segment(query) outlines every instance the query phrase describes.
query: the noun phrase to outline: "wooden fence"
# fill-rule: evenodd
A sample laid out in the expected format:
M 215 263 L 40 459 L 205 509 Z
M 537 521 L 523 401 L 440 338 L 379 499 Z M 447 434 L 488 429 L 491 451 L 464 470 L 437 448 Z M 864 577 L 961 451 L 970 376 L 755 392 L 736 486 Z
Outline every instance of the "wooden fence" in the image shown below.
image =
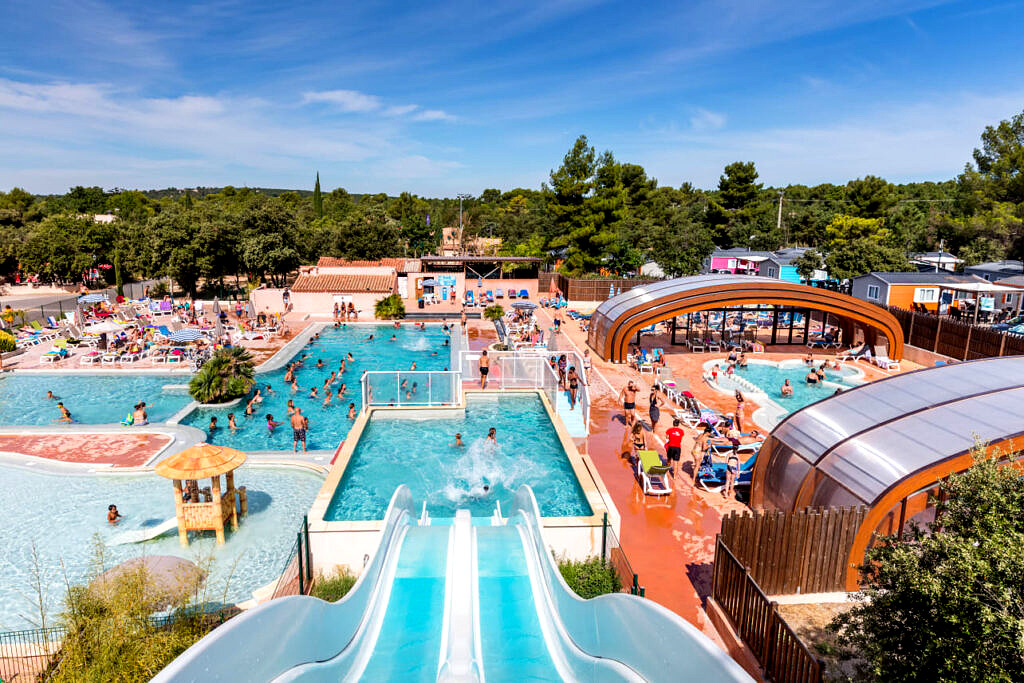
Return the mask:
M 620 279 L 616 278 L 586 279 L 570 278 L 560 273 L 540 273 L 538 281 L 539 292 L 543 295 L 551 291 L 552 281 L 556 290 L 562 293 L 569 301 L 604 301 L 611 297 L 611 293 L 614 287 L 616 295 L 620 291 L 625 292 L 637 286 L 648 284 L 654 280 L 647 279 Z
M 740 636 L 750 648 L 763 668 L 768 679 L 782 683 L 819 683 L 823 680 L 824 664 L 806 646 L 778 612 L 777 603 L 770 601 L 754 579 L 751 573 L 728 548 L 719 534 L 716 541 L 712 594 L 715 601 L 730 618 Z
M 849 553 L 856 533 L 866 514 L 866 507 L 808 509 L 796 512 L 760 511 L 730 513 L 722 519 L 721 537 L 743 565 L 750 568 L 754 581 L 770 595 L 844 591 Z
M 1024 335 L 1010 333 L 951 319 L 947 316 L 941 316 L 893 307 L 886 307 L 900 322 L 906 342 L 910 345 L 961 360 L 972 360 L 982 358 L 1024 354 Z

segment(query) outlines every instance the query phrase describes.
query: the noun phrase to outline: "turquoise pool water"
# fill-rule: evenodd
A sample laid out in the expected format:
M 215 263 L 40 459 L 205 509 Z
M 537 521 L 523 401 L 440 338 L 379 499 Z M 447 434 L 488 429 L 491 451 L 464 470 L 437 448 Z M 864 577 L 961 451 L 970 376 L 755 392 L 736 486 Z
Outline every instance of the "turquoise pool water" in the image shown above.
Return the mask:
M 740 376 L 762 389 L 774 401 L 791 413 L 834 394 L 837 387 L 820 383 L 813 385 L 807 384 L 805 380 L 808 370 L 807 365 L 777 367 L 773 365 L 750 363 L 747 367 L 736 370 Z M 853 387 L 858 384 L 852 380 L 860 375 L 856 370 L 848 367 L 838 370 L 826 370 L 826 381 Z M 787 378 L 794 389 L 792 397 L 783 397 L 779 390 Z
M 57 475 L 0 465 L 0 476 L 4 483 L 5 512 L 0 518 L 0 534 L 5 546 L 0 558 L 0 631 L 29 628 L 38 623 L 38 609 L 32 605 L 33 547 L 39 556 L 42 579 L 47 589 L 46 602 L 51 619 L 61 610 L 65 593 L 64 572 L 73 584 L 88 580 L 97 537 L 104 542 L 127 530 L 148 526 L 174 516 L 174 495 L 169 481 L 155 475 Z M 226 545 L 217 547 L 214 532 L 192 532 L 190 548 L 181 548 L 176 531 L 143 543 L 105 546 L 105 563 L 108 567 L 140 555 L 176 555 L 195 560 L 212 556 L 215 560 L 209 582 L 209 600 L 234 602 L 251 598 L 251 591 L 279 578 L 301 521 L 323 483 L 322 477 L 308 470 L 246 466 L 236 472 L 236 484 L 248 487 L 249 514 L 235 532 L 228 531 Z M 106 524 L 106 507 L 115 503 L 125 518 L 115 527 Z
M 362 521 L 382 519 L 395 488 L 402 483 L 408 485 L 418 506 L 426 501 L 430 515 L 437 517 L 453 517 L 457 508 L 468 508 L 474 516 L 490 515 L 499 501 L 503 510 L 510 509 L 514 492 L 522 483 L 532 486 L 543 516 L 588 516 L 592 513 L 540 398 L 534 394 L 510 395 L 469 395 L 464 416 L 417 419 L 376 412 L 364 431 L 324 517 L 329 521 Z M 486 443 L 486 434 L 491 426 L 497 429 L 497 446 Z M 462 433 L 463 448 L 453 446 L 455 433 Z
M 398 329 L 388 324 L 351 326 L 338 329 L 328 328 L 321 332 L 320 338 L 297 353 L 297 358 L 309 354 L 296 376 L 299 390 L 293 393 L 290 386 L 284 383 L 285 368 L 256 376 L 265 398 L 253 417 L 244 417 L 244 402 L 229 408 L 197 409 L 180 422 L 207 431 L 209 442 L 246 450 L 292 450 L 292 433 L 288 423 L 287 400 L 293 400 L 310 422 L 307 449 L 335 449 L 347 434 L 353 422 L 347 418 L 348 403 L 354 403 L 358 413 L 362 406 L 360 379 L 365 370 L 409 370 L 414 361 L 418 370 L 442 370 L 450 364 L 450 348 L 444 344 L 448 338 L 439 324 L 422 330 L 407 324 Z M 323 406 L 323 384 L 349 352 L 355 359 L 347 363 L 345 374 L 331 385 L 332 393 L 337 393 L 343 382 L 347 385 L 343 398 L 332 398 L 331 405 Z M 395 381 L 380 383 L 375 389 L 375 397 L 393 394 Z M 284 424 L 271 433 L 266 426 L 266 414 Z M 233 434 L 227 427 L 228 413 L 234 413 L 239 429 Z M 212 416 L 217 416 L 218 428 L 211 436 L 208 427 Z M 418 388 L 427 386 L 425 373 L 420 379 Z M 318 398 L 311 398 L 310 391 L 315 386 L 318 391 Z M 324 368 L 315 367 L 318 360 L 324 360 Z M 424 397 L 426 392 L 418 391 L 417 396 Z M 411 376 L 410 386 L 418 378 Z M 265 388 L 269 383 L 272 394 Z
M 76 421 L 87 424 L 116 423 L 123 419 L 137 402 L 145 400 L 150 420 L 156 422 L 165 421 L 192 401 L 185 390 L 173 386 L 187 384 L 190 375 L 168 376 L 131 374 L 109 375 L 91 375 L 60 373 L 34 374 L 14 373 L 0 378 L 0 425 L 48 425 L 61 416 L 55 401 L 46 398 L 47 391 L 52 391 L 66 406 Z

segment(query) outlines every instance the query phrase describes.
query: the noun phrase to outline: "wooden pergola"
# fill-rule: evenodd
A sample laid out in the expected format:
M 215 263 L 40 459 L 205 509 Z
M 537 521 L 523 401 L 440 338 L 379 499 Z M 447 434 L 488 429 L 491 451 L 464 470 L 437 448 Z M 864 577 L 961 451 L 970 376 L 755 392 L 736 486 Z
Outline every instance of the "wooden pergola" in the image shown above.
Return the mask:
M 239 516 L 247 515 L 247 499 L 245 487 L 235 488 L 233 472 L 246 461 L 246 454 L 230 448 L 202 443 L 184 450 L 161 461 L 154 467 L 157 474 L 173 481 L 179 537 L 182 546 L 188 547 L 188 530 L 215 530 L 218 544 L 225 544 L 224 527 L 229 519 L 232 531 L 237 529 Z M 198 480 L 211 478 L 211 488 L 199 491 Z M 225 475 L 225 488 L 221 489 L 221 475 Z M 183 493 L 187 491 L 189 495 L 187 501 Z M 203 500 L 199 500 L 201 492 Z

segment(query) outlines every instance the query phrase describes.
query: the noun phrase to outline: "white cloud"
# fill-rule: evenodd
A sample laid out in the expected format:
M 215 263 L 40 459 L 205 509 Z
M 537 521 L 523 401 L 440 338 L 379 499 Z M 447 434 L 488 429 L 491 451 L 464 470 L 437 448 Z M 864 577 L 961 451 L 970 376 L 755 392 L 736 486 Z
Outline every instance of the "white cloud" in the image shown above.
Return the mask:
M 307 92 L 303 94 L 303 103 L 330 103 L 343 112 L 371 112 L 380 109 L 382 105 L 380 97 L 351 90 L 333 90 L 317 92 Z
M 456 117 L 441 110 L 424 110 L 413 116 L 413 120 L 420 121 L 454 121 Z
M 898 105 L 892 103 L 861 115 L 803 127 L 771 127 L 713 132 L 668 128 L 647 132 L 627 141 L 609 141 L 619 156 L 633 158 L 664 184 L 677 185 L 688 180 L 702 187 L 714 187 L 724 165 L 737 160 L 754 160 L 762 181 L 769 184 L 842 182 L 871 173 L 895 181 L 950 179 L 959 173 L 968 161 L 984 127 L 1019 112 L 1024 92 L 993 96 L 964 93 L 943 93 L 923 102 Z
M 299 116 L 293 107 L 256 98 L 221 95 L 151 98 L 98 83 L 28 83 L 0 78 L 0 189 L 20 185 L 34 192 L 58 192 L 77 184 L 99 184 L 105 187 L 150 187 L 210 185 L 227 183 L 287 186 L 290 178 L 293 186 L 302 186 L 311 169 L 334 169 L 337 185 L 356 186 L 340 174 L 353 172 L 360 183 L 373 163 L 397 171 L 391 177 L 418 177 L 422 174 L 443 174 L 459 165 L 423 155 L 425 148 L 407 135 L 412 119 L 377 115 L 350 121 Z M 430 155 L 451 156 L 451 152 L 434 150 Z M 373 191 L 397 189 L 375 185 Z
M 411 113 L 419 109 L 419 105 L 399 105 L 397 106 L 391 106 L 384 110 L 384 114 L 387 116 L 403 116 Z
M 461 168 L 462 164 L 451 161 L 441 161 L 433 160 L 421 155 L 412 155 L 399 158 L 391 159 L 374 164 L 373 169 L 373 174 L 381 177 L 403 179 L 409 179 L 432 178 L 443 175 L 453 170 Z
M 690 126 L 693 131 L 699 132 L 722 129 L 726 122 L 726 115 L 703 109 L 697 109 L 695 114 L 690 119 Z

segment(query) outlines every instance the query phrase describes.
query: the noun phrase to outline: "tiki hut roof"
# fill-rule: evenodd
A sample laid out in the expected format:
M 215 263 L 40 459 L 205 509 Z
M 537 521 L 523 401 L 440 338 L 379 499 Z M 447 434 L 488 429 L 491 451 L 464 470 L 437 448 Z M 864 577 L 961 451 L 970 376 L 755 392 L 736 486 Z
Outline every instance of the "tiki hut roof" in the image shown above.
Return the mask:
M 244 463 L 246 459 L 245 453 L 231 448 L 201 443 L 184 450 L 165 459 L 156 465 L 155 470 L 158 475 L 175 480 L 196 480 L 214 477 L 232 471 Z

